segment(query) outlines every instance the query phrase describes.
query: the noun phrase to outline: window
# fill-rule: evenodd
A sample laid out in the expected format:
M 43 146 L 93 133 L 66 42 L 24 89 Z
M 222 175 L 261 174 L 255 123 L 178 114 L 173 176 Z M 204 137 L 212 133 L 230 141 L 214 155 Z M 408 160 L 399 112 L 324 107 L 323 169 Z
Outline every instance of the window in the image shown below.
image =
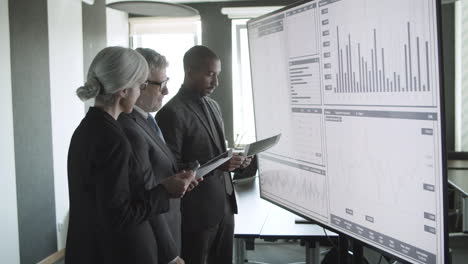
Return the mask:
M 455 78 L 455 151 L 468 151 L 468 37 L 468 1 L 456 1 L 455 4 Z
M 200 17 L 179 18 L 129 18 L 131 44 L 132 48 L 150 48 L 165 56 L 169 63 L 167 70 L 167 74 L 170 79 L 168 84 L 169 94 L 164 97 L 163 105 L 173 97 L 178 91 L 184 79 L 183 62 L 183 57 L 186 51 L 193 46 L 201 44 L 201 25 Z
M 271 12 L 283 6 L 273 6 L 269 7 L 250 7 L 224 8 L 220 11 L 231 19 L 232 38 L 233 88 L 233 100 L 234 142 L 235 146 L 243 145 L 254 142 L 256 138 L 255 131 L 253 104 L 250 69 L 248 38 L 246 24 L 249 19 Z
M 244 145 L 255 141 L 255 128 L 252 93 L 249 58 L 248 41 L 246 23 L 248 19 L 237 19 L 232 20 L 233 58 L 233 88 L 234 138 L 235 145 Z

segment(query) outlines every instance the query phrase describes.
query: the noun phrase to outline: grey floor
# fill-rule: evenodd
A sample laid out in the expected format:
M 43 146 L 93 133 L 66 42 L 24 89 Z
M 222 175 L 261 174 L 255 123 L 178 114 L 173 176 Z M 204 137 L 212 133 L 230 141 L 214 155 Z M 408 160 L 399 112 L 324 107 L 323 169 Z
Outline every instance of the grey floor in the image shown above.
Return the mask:
M 275 242 L 269 242 L 258 239 L 255 242 L 255 251 L 247 250 L 246 253 L 247 263 L 262 263 L 275 264 L 298 263 L 304 263 L 305 259 L 305 248 L 298 243 L 300 242 L 287 242 L 283 240 L 279 240 Z
M 260 239 L 255 239 L 255 250 L 246 250 L 246 264 L 300 264 L 305 262 L 305 248 L 297 241 L 292 241 L 278 240 L 274 242 L 268 242 Z M 468 256 L 467 241 L 460 238 L 452 241 L 452 253 L 453 255 L 452 264 L 462 264 L 467 263 Z M 364 254 L 369 263 L 374 264 L 378 263 L 383 264 L 389 264 L 385 259 L 380 260 L 380 254 L 372 250 L 364 249 Z M 321 248 L 322 254 L 327 252 L 328 248 Z M 57 262 L 57 264 L 64 264 L 64 260 Z
M 255 243 L 255 251 L 246 251 L 246 263 L 265 264 L 297 264 L 305 262 L 305 248 L 298 243 L 300 242 L 287 242 L 283 240 L 278 240 L 275 242 L 267 242 L 256 238 Z M 464 264 L 468 263 L 468 236 L 463 234 L 457 237 L 451 237 L 450 242 L 451 246 L 452 264 Z M 364 255 L 370 264 L 389 264 L 385 258 L 382 258 L 380 253 L 364 247 Z M 321 248 L 322 257 L 328 251 L 328 248 Z M 399 264 L 399 262 L 392 261 L 391 264 Z
M 268 242 L 260 239 L 255 239 L 255 250 L 246 250 L 246 263 L 257 264 L 296 264 L 305 263 L 305 247 L 300 245 L 299 241 L 292 241 L 278 240 L 274 242 Z M 365 258 L 372 264 L 380 263 L 381 264 L 389 264 L 384 258 L 380 259 L 380 254 L 374 251 L 365 248 L 364 251 Z M 321 261 L 325 255 L 328 252 L 329 248 L 325 247 L 321 247 Z

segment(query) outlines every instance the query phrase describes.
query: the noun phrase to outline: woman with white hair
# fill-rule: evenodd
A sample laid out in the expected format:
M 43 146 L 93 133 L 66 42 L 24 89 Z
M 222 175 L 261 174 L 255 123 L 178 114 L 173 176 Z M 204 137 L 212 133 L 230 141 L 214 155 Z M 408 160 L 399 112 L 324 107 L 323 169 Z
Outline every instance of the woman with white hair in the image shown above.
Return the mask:
M 77 96 L 83 100 L 94 98 L 95 102 L 73 134 L 68 154 L 68 171 L 70 206 L 70 216 L 65 263 L 70 264 L 78 263 L 95 264 L 119 263 L 152 264 L 158 263 L 155 240 L 148 219 L 151 215 L 166 212 L 169 206 L 169 198 L 182 196 L 193 178 L 193 172 L 184 172 L 166 179 L 150 190 L 145 190 L 144 185 L 146 177 L 152 177 L 150 168 L 143 167 L 133 152 L 127 139 L 116 119 L 123 112 L 131 112 L 140 92 L 140 87 L 145 86 L 148 73 L 147 63 L 141 55 L 130 49 L 119 47 L 108 47 L 99 52 L 91 64 L 85 85 L 77 89 Z

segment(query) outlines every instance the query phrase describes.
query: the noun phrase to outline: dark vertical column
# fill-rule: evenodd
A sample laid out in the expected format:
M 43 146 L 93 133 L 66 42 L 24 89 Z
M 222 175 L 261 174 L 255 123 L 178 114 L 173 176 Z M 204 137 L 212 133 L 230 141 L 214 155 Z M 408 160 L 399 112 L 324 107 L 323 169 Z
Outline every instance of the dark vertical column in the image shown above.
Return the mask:
M 445 103 L 445 121 L 447 150 L 455 150 L 455 88 L 455 48 L 455 18 L 455 6 L 454 2 L 449 4 L 440 5 L 442 27 L 441 34 L 442 42 L 443 50 L 442 48 L 443 69 L 442 73 L 444 77 L 443 83 L 444 87 Z M 429 91 L 433 90 L 437 84 L 428 82 L 427 86 Z M 427 56 L 429 59 L 427 65 L 434 65 L 435 61 L 430 61 L 431 57 Z M 428 76 L 430 76 L 429 72 L 429 68 L 427 68 L 428 72 Z
M 398 77 L 398 92 L 401 92 L 400 76 L 399 74 Z
M 341 73 L 341 82 L 340 84 L 341 92 L 344 92 L 345 90 L 345 81 L 344 72 L 343 55 L 343 51 L 344 50 L 340 49 L 340 57 Z
M 352 88 L 351 82 L 352 78 L 350 77 L 352 76 L 351 73 L 350 56 L 350 50 L 348 45 L 346 45 L 346 55 L 347 73 L 348 78 L 347 81 L 347 92 L 351 92 L 351 86 Z
M 428 47 L 428 43 L 426 40 L 425 44 L 426 58 L 426 67 L 427 73 L 426 71 L 427 83 L 427 91 L 430 91 L 430 67 L 429 54 Z
M 372 57 L 371 62 L 372 62 L 371 64 L 372 80 L 372 85 L 373 87 L 371 88 L 372 92 L 376 92 L 376 85 L 377 81 L 376 83 L 377 76 L 376 72 L 374 68 L 374 52 L 375 51 L 371 50 L 371 59 Z
M 366 74 L 365 65 L 364 58 L 361 58 L 362 70 L 362 78 L 361 76 L 362 84 L 362 92 L 365 92 L 366 90 L 366 83 L 367 79 L 365 75 Z
M 16 172 L 19 239 L 20 258 L 22 263 L 36 263 L 43 258 L 57 250 L 57 241 L 55 207 L 52 137 L 50 86 L 47 0 L 9 0 L 12 93 L 14 128 Z
M 345 86 L 344 89 L 345 93 L 346 93 L 350 92 L 348 90 L 348 78 L 347 73 L 344 73 L 345 82 Z
M 407 93 L 409 90 L 409 82 L 408 63 L 407 46 L 406 44 L 405 47 L 405 72 L 406 88 Z
M 375 90 L 377 91 L 379 90 L 378 85 L 378 70 L 377 53 L 376 35 L 376 29 L 373 29 L 374 41 L 374 50 L 373 48 L 374 53 L 374 57 L 375 71 L 375 82 L 376 80 L 375 86 L 376 84 Z
M 378 71 L 379 77 L 379 92 L 382 92 L 383 83 L 382 76 L 382 71 L 380 70 Z
M 358 89 L 359 87 L 358 91 L 361 92 L 362 92 L 362 79 L 363 81 L 362 75 L 362 71 L 361 67 L 362 67 L 361 61 L 362 61 L 360 50 L 360 45 L 358 42 L 358 52 L 359 68 L 359 84 Z
M 418 68 L 418 87 L 419 91 L 422 91 L 421 86 L 421 77 L 420 60 L 420 50 L 419 41 L 419 37 L 417 37 L 417 52 Z
M 413 77 L 414 83 L 413 88 L 414 86 L 414 91 L 416 91 L 417 87 L 417 77 L 415 76 Z
M 349 68 L 350 84 L 351 90 L 353 93 L 355 88 L 354 77 L 354 72 L 352 66 L 352 50 L 350 38 L 350 34 L 348 34 L 348 38 L 349 56 Z
M 105 0 L 95 0 L 95 3 L 92 5 L 82 4 L 83 30 L 83 63 L 85 79 L 90 65 L 96 54 L 101 50 L 107 46 L 106 12 Z
M 365 69 L 366 79 L 365 77 L 366 83 L 365 88 L 365 92 L 369 92 L 369 84 L 370 82 L 368 78 L 371 76 L 369 75 L 368 74 L 368 66 L 366 61 L 365 63 Z
M 388 80 L 386 77 L 385 70 L 385 63 L 384 50 L 382 47 L 381 51 L 382 59 L 382 77 L 384 81 L 383 90 L 385 92 L 389 91 L 388 90 L 388 85 L 387 83 L 387 87 L 385 87 L 385 81 L 386 79 L 388 83 Z
M 354 93 L 357 92 L 357 84 L 355 76 L 355 72 L 352 72 L 352 77 L 353 91 Z
M 338 74 L 336 74 L 336 86 L 334 90 L 335 93 L 337 93 L 337 90 L 339 86 Z
M 337 34 L 337 56 L 338 70 L 337 87 L 341 87 L 340 86 L 342 75 L 342 70 L 340 62 L 340 50 L 339 33 L 339 29 L 338 27 L 336 28 Z M 338 89 L 339 91 L 341 90 L 339 89 Z
M 411 46 L 411 39 L 410 28 L 410 24 L 408 21 L 407 25 L 408 33 L 408 49 L 409 67 L 409 73 L 410 87 L 410 91 L 413 91 L 412 78 L 413 78 L 412 73 L 412 63 Z

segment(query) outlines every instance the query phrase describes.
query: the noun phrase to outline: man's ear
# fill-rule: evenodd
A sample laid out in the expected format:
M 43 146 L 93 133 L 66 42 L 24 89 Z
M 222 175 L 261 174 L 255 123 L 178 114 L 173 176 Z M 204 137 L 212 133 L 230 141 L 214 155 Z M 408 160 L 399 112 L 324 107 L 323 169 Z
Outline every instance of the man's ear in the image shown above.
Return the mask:
M 187 76 L 190 77 L 191 77 L 192 73 L 192 70 L 189 66 L 185 71 Z
M 190 67 L 190 66 L 186 69 L 187 75 L 191 78 L 193 78 L 194 71 L 193 67 Z

